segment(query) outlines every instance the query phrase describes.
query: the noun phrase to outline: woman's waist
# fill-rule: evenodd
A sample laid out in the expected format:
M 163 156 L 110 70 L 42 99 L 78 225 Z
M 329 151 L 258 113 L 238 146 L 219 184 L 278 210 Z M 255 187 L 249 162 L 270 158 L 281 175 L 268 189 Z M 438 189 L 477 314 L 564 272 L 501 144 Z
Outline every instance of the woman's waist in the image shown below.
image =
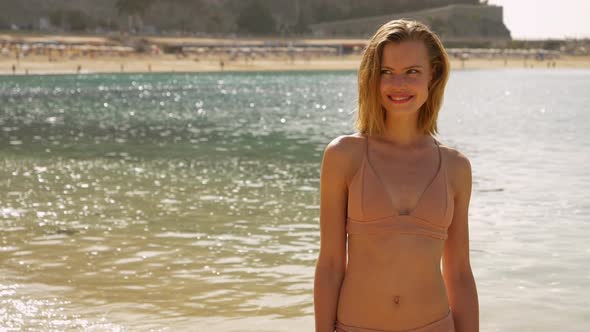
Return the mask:
M 361 250 L 357 248 L 349 248 L 347 270 L 353 274 L 368 275 L 369 273 L 375 275 L 380 275 L 388 279 L 406 276 L 413 278 L 417 275 L 435 275 L 440 274 L 440 266 L 442 251 L 437 248 L 425 249 L 405 248 L 385 246 L 380 250 L 375 250 L 375 248 L 364 248 Z
M 359 278 L 347 271 L 341 287 L 338 305 L 338 318 L 344 322 L 354 322 L 364 326 L 388 326 L 390 330 L 402 330 L 423 325 L 443 316 L 449 311 L 449 305 L 445 285 L 440 273 L 431 275 L 404 275 L 402 270 L 387 277 L 383 273 L 375 275 L 367 271 L 364 278 Z
M 447 302 L 446 287 L 440 269 L 437 267 L 417 269 L 409 269 L 401 267 L 380 267 L 379 269 L 366 266 L 357 268 L 348 264 L 344 277 L 341 290 L 351 293 L 351 295 L 375 296 L 381 300 L 388 301 L 390 297 L 403 296 L 409 300 L 408 305 L 422 306 L 426 302 L 431 302 L 435 296 Z
M 359 236 L 348 236 L 348 255 L 350 260 L 367 261 L 374 261 L 386 260 L 393 264 L 399 263 L 404 264 L 404 261 L 431 263 L 439 263 L 441 258 L 444 246 L 444 241 L 421 236 L 411 235 L 403 235 L 381 234 L 383 235 Z

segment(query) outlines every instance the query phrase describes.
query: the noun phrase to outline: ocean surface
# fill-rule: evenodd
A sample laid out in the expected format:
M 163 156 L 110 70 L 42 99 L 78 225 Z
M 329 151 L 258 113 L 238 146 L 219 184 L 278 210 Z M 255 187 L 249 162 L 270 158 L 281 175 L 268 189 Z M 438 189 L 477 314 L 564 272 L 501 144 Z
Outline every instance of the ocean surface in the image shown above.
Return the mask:
M 313 274 L 319 246 L 319 171 L 323 147 L 338 135 L 352 133 L 356 95 L 356 72 L 302 72 L 294 73 L 141 74 L 0 77 L 0 330 L 171 331 L 313 331 Z M 481 331 L 590 331 L 590 70 L 513 69 L 453 71 L 439 119 L 440 141 L 461 151 L 472 161 L 473 189 L 470 211 L 471 262 L 479 293 Z

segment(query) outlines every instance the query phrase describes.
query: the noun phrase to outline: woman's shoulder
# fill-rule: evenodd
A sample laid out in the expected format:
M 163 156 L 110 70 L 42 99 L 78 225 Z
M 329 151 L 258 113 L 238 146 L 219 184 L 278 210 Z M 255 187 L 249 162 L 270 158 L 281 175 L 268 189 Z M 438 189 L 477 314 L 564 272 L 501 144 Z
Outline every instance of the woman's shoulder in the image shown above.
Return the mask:
M 471 163 L 468 157 L 463 153 L 459 149 L 442 144 L 440 144 L 441 150 L 444 154 L 445 158 L 447 161 L 447 165 L 448 172 L 451 177 L 451 181 L 454 187 L 460 187 L 464 186 L 468 182 L 470 185 L 472 174 Z
M 467 156 L 458 149 L 444 144 L 441 144 L 440 146 L 447 159 L 451 165 L 456 168 L 471 168 L 471 163 Z
M 341 135 L 335 138 L 326 146 L 325 151 L 326 154 L 329 154 L 337 158 L 351 159 L 358 159 L 357 157 L 361 156 L 365 153 L 366 145 L 366 136 L 358 133 L 346 135 Z
M 366 136 L 355 132 L 354 134 L 342 135 L 335 138 L 327 145 L 324 151 L 324 165 L 341 173 L 347 179 L 351 178 L 360 165 L 366 152 Z

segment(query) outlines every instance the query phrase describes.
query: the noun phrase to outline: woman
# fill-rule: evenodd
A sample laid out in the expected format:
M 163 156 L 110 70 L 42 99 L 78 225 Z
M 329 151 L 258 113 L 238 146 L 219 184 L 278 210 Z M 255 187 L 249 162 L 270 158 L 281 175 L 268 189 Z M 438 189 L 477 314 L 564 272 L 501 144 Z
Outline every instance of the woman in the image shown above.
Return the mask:
M 384 24 L 371 39 L 364 53 L 358 74 L 359 92 L 359 106 L 356 124 L 359 133 L 337 137 L 326 147 L 322 161 L 320 211 L 320 251 L 316 266 L 314 301 L 317 332 L 411 331 L 416 332 L 444 331 L 471 332 L 479 330 L 477 291 L 469 262 L 468 211 L 471 189 L 471 169 L 469 160 L 456 150 L 442 145 L 432 137 L 437 131 L 436 122 L 449 72 L 448 58 L 439 38 L 424 25 L 414 21 L 396 20 Z

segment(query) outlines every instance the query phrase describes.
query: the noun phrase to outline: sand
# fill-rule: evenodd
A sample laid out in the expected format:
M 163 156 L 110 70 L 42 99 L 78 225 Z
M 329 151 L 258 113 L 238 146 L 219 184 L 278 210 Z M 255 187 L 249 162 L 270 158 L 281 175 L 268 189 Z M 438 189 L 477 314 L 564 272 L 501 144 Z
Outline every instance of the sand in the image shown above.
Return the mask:
M 243 56 L 233 59 L 226 55 L 206 55 L 188 54 L 184 57 L 170 54 L 147 54 L 133 53 L 122 56 L 110 55 L 81 56 L 69 54 L 58 56 L 54 53 L 51 57 L 47 55 L 31 55 L 17 59 L 14 53 L 0 54 L 0 75 L 74 74 L 103 73 L 188 72 L 249 71 L 285 71 L 356 70 L 360 62 L 360 55 L 339 56 L 335 55 L 313 55 L 295 54 L 294 58 L 275 55 L 247 59 Z M 525 60 L 520 58 L 500 59 L 471 58 L 463 62 L 458 59 L 452 59 L 451 69 L 541 68 L 564 68 L 590 68 L 590 56 L 563 56 L 559 59 L 549 61 Z M 185 43 L 194 45 L 215 44 L 221 45 L 230 43 L 256 45 L 270 42 L 281 43 L 291 42 L 311 45 L 316 44 L 356 44 L 364 42 L 358 39 L 336 40 L 303 39 L 299 40 L 275 39 L 228 39 L 168 37 L 146 37 L 151 43 L 164 44 L 181 44 Z M 53 41 L 66 44 L 75 43 L 102 44 L 110 43 L 107 36 L 19 35 L 0 34 L 0 41 L 13 42 L 17 40 L 28 43 Z
M 103 57 L 92 59 L 85 58 L 69 59 L 60 59 L 49 62 L 46 57 L 33 57 L 22 59 L 17 63 L 14 59 L 0 59 L 0 74 L 12 74 L 12 65 L 15 65 L 15 74 L 76 74 L 80 66 L 80 73 L 108 73 L 131 72 L 199 72 L 226 71 L 277 71 L 300 70 L 353 70 L 357 68 L 359 63 L 359 57 L 327 57 L 307 59 L 296 59 L 292 62 L 287 58 L 279 58 L 252 60 L 238 59 L 233 61 L 226 58 L 200 58 L 194 57 L 178 58 L 172 55 L 146 56 L 135 55 L 128 57 Z M 219 61 L 223 61 L 223 69 Z
M 297 59 L 279 58 L 250 60 L 240 59 L 235 60 L 223 59 L 223 69 L 221 67 L 219 58 L 200 58 L 194 57 L 178 58 L 173 55 L 145 56 L 139 54 L 126 57 L 70 58 L 55 59 L 50 62 L 47 57 L 33 56 L 23 58 L 18 61 L 12 58 L 0 58 L 0 75 L 49 74 L 60 74 L 117 73 L 124 72 L 128 73 L 167 72 L 207 72 L 230 71 L 290 71 L 294 70 L 307 71 L 332 70 L 357 70 L 360 60 L 360 56 L 333 56 L 315 57 L 308 59 Z M 505 62 L 501 59 L 470 59 L 464 62 L 457 60 L 450 61 L 452 70 L 467 69 L 485 69 L 518 68 L 541 69 L 552 68 L 553 61 L 543 61 L 516 59 L 509 59 Z M 555 68 L 590 68 L 590 57 L 565 57 L 555 60 Z

